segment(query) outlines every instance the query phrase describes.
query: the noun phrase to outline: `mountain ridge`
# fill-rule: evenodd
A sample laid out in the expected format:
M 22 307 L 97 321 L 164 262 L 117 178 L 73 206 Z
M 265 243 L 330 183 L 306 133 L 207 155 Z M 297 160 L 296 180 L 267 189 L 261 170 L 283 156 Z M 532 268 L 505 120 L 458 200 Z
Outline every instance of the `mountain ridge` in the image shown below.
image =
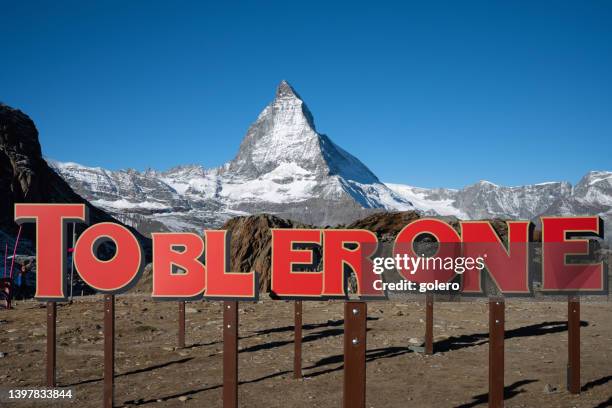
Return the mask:
M 566 181 L 557 181 L 536 183 L 519 186 L 505 186 L 482 180 L 459 189 L 455 188 L 424 188 L 398 183 L 383 183 L 398 194 L 413 202 L 416 209 L 426 213 L 434 211 L 439 215 L 450 215 L 465 219 L 488 218 L 496 216 L 507 218 L 531 219 L 538 216 L 550 213 L 546 208 L 526 214 L 508 211 L 484 211 L 481 215 L 477 212 L 467 212 L 459 206 L 453 206 L 457 196 L 461 194 L 468 195 L 484 185 L 480 192 L 504 190 L 510 192 L 514 192 L 518 195 L 522 195 L 532 189 L 533 194 L 542 193 L 556 187 L 562 194 L 556 195 L 551 205 L 557 202 L 559 198 L 571 199 L 577 187 L 579 191 L 587 190 L 583 194 L 587 196 L 591 193 L 585 188 L 583 180 L 594 174 L 601 176 L 612 178 L 612 172 L 600 171 L 591 171 L 581 178 L 581 182 L 574 185 Z M 189 165 L 185 166 L 177 166 L 166 171 L 156 171 L 156 174 L 166 175 L 175 173 L 179 171 L 184 170 L 207 172 L 207 169 L 199 165 Z M 50 161 L 52 167 L 56 169 L 60 166 L 73 163 L 63 163 L 55 161 Z M 612 203 L 612 194 L 603 196 Z M 77 165 L 84 169 L 99 169 L 97 168 Z M 127 172 L 130 170 L 118 170 L 113 172 Z M 61 170 L 59 171 L 65 174 L 71 171 Z M 525 201 L 521 201 L 521 206 L 525 206 Z M 147 172 L 140 172 L 141 175 Z M 550 197 L 549 193 L 546 197 Z

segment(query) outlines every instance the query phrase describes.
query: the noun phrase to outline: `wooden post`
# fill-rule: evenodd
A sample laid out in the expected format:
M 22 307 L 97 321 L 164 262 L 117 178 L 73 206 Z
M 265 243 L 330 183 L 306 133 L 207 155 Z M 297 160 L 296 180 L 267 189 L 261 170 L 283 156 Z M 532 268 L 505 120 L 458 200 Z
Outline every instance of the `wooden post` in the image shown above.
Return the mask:
M 434 301 L 433 294 L 426 294 L 426 319 L 425 342 L 425 354 L 429 355 L 433 354 L 433 311 Z
M 366 400 L 366 329 L 367 307 L 366 302 L 355 302 L 351 301 L 345 303 L 344 318 L 344 373 L 343 408 L 364 408 Z
M 503 298 L 489 300 L 489 395 L 489 399 L 488 404 L 489 408 L 502 408 L 504 403 L 504 348 L 505 306 Z
M 114 403 L 114 368 L 115 346 L 115 338 L 114 334 L 115 330 L 115 296 L 108 294 L 104 296 L 104 371 L 103 402 L 104 408 L 112 408 Z
M 580 301 L 578 297 L 570 297 L 568 300 L 568 354 L 567 377 L 567 388 L 570 393 L 579 395 L 581 386 L 580 375 Z
M 47 360 L 46 363 L 46 383 L 47 387 L 56 387 L 56 302 L 47 302 L 46 306 L 47 320 L 47 332 L 46 347 L 47 351 L 46 356 Z
M 223 304 L 223 408 L 238 408 L 238 302 L 234 301 L 225 301 Z
M 185 348 L 185 301 L 178 301 L 178 321 L 179 325 L 178 330 L 178 348 Z
M 298 379 L 302 378 L 302 301 L 295 301 L 294 306 L 294 378 Z

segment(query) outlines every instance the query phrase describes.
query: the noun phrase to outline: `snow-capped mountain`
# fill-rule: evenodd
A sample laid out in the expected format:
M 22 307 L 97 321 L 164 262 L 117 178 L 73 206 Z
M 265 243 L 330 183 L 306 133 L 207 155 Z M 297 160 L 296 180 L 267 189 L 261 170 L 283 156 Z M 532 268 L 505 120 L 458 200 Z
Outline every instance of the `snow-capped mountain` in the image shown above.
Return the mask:
M 430 189 L 381 182 L 362 162 L 338 146 L 327 136 L 318 132 L 311 113 L 301 98 L 286 81 L 282 81 L 273 100 L 261 113 L 248 130 L 234 159 L 218 168 L 206 169 L 197 165 L 180 166 L 164 172 L 127 170 L 114 171 L 49 160 L 49 164 L 66 180 L 75 191 L 92 203 L 145 233 L 155 230 L 197 230 L 219 226 L 233 216 L 265 212 L 311 224 L 323 226 L 349 222 L 376 210 L 418 210 L 430 215 L 451 215 L 461 219 L 507 218 L 536 220 L 539 215 L 600 215 L 612 229 L 612 171 L 589 172 L 575 187 L 566 182 L 553 182 L 514 187 L 499 186 L 484 180 L 459 190 L 442 188 Z
M 514 187 L 499 186 L 486 181 L 482 181 L 459 190 L 447 189 L 426 189 L 404 185 L 387 183 L 387 186 L 406 199 L 410 201 L 420 210 L 441 215 L 452 215 L 462 219 L 480 219 L 496 217 L 510 219 L 530 219 L 537 222 L 539 216 L 546 215 L 600 215 L 607 225 L 607 229 L 612 228 L 612 171 L 593 171 L 588 173 L 574 186 L 567 182 L 550 182 Z
M 303 100 L 286 81 L 282 81 L 277 89 L 275 98 L 261 113 L 248 130 L 234 159 L 218 168 L 206 169 L 200 166 L 181 166 L 165 172 L 128 170 L 112 171 L 84 166 L 74 163 L 62 163 L 49 160 L 50 165 L 82 196 L 128 223 L 132 223 L 146 232 L 150 229 L 182 230 L 218 226 L 235 215 L 268 212 L 311 224 L 322 225 L 349 222 L 374 209 L 399 210 L 415 209 L 411 203 L 384 184 L 359 160 L 338 146 L 327 136 L 316 131 L 313 117 Z
M 550 207 L 551 203 L 558 199 L 572 197 L 572 187 L 570 183 L 564 182 L 552 182 L 514 187 L 499 186 L 490 182 L 483 180 L 459 190 L 449 189 L 426 189 L 398 184 L 386 184 L 397 193 L 410 200 L 420 209 L 431 210 L 442 215 L 452 215 L 465 219 L 478 219 L 496 217 L 502 218 L 529 219 L 543 213 Z

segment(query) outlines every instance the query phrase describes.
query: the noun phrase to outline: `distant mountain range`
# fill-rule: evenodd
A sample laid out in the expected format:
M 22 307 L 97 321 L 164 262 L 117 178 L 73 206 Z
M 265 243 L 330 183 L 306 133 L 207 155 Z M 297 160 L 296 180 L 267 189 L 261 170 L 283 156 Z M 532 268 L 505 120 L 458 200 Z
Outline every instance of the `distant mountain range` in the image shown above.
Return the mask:
M 504 218 L 517 219 L 534 219 L 540 216 L 551 215 L 565 216 L 570 215 L 598 215 L 609 219 L 612 215 L 612 171 L 593 171 L 588 173 L 574 186 L 567 182 L 549 182 L 530 185 L 512 187 L 500 186 L 484 180 L 459 190 L 441 188 L 437 189 L 427 189 L 398 184 L 386 183 L 388 187 L 406 199 L 411 201 L 418 209 L 442 215 L 453 215 L 462 219 Z
M 612 229 L 612 171 L 596 171 L 588 173 L 574 186 L 566 182 L 553 182 L 507 188 L 483 180 L 459 190 L 441 188 L 427 189 L 398 184 L 383 183 L 360 161 L 317 130 L 311 113 L 299 95 L 285 80 L 277 89 L 275 98 L 261 113 L 248 130 L 234 159 L 218 168 L 206 169 L 197 165 L 182 166 L 166 171 L 110 170 L 48 160 L 49 164 L 76 192 L 96 206 L 145 233 L 155 230 L 200 230 L 221 225 L 234 216 L 266 212 L 314 225 L 331 225 L 349 223 L 372 212 L 384 210 L 396 211 L 417 210 L 429 215 L 451 215 L 463 219 L 501 218 L 534 219 L 542 215 L 600 215 Z

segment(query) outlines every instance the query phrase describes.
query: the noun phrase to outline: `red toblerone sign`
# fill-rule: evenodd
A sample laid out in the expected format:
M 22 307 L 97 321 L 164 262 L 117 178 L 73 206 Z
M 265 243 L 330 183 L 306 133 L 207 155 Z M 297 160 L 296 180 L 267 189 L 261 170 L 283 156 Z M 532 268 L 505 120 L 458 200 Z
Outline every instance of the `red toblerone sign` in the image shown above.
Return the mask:
M 406 225 L 397 235 L 390 258 L 375 257 L 380 246 L 376 235 L 368 230 L 318 229 L 272 229 L 271 290 L 280 298 L 323 298 L 346 297 L 347 270 L 356 277 L 356 293 L 363 298 L 385 298 L 386 294 L 381 273 L 384 269 L 394 268 L 400 276 L 414 283 L 452 282 L 460 275 L 461 292 L 465 294 L 482 294 L 482 277 L 486 272 L 501 294 L 528 295 L 532 292 L 530 256 L 533 247 L 530 242 L 532 224 L 528 221 L 507 221 L 507 243 L 502 241 L 490 223 L 482 221 L 460 221 L 460 232 L 438 219 L 423 218 Z M 214 299 L 253 299 L 257 297 L 257 276 L 255 272 L 229 271 L 227 231 L 209 230 L 201 236 L 191 233 L 152 233 L 153 298 L 183 300 L 203 297 Z M 590 255 L 590 239 L 576 237 L 596 236 L 603 237 L 603 226 L 598 216 L 578 217 L 542 217 L 541 270 L 542 293 L 603 293 L 607 286 L 604 263 L 585 260 L 572 261 L 572 257 Z M 114 223 L 100 223 L 88 227 L 80 236 L 73 250 L 74 264 L 82 279 L 93 288 L 103 293 L 118 294 L 128 290 L 139 280 L 145 261 L 140 244 L 128 228 Z M 67 298 L 65 231 L 67 222 L 87 222 L 87 212 L 84 204 L 15 204 L 15 219 L 18 223 L 33 222 L 36 226 L 37 276 L 36 299 L 61 300 Z M 415 249 L 415 244 L 422 235 L 433 236 L 438 244 L 433 257 L 426 257 Z M 320 271 L 300 271 L 297 265 L 313 264 L 314 251 L 309 245 L 321 248 L 322 266 Z M 98 247 L 110 241 L 115 245 L 114 255 L 108 260 L 98 259 Z

